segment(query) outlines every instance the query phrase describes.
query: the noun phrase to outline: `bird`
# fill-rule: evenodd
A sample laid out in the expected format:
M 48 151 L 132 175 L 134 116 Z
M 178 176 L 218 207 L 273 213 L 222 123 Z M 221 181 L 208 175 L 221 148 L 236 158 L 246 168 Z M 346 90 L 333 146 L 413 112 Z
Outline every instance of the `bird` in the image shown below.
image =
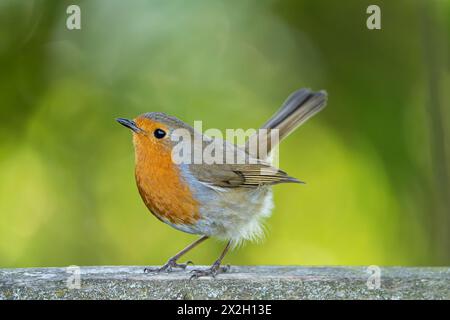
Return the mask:
M 273 209 L 272 186 L 281 183 L 303 183 L 271 164 L 271 153 L 278 144 L 302 124 L 323 109 L 327 102 L 327 93 L 323 90 L 315 92 L 304 88 L 293 92 L 284 102 L 276 113 L 247 139 L 245 145 L 237 145 L 230 141 L 216 137 L 210 137 L 175 117 L 159 112 L 150 112 L 142 114 L 133 119 L 117 118 L 117 122 L 131 130 L 135 156 L 135 179 L 140 196 L 148 209 L 157 219 L 183 232 L 199 235 L 198 239 L 170 258 L 165 264 L 158 268 L 145 268 L 143 272 L 169 272 L 175 269 L 184 269 L 193 262 L 179 263 L 180 258 L 209 238 L 216 238 L 227 243 L 217 260 L 209 268 L 192 270 L 192 277 L 215 276 L 228 270 L 230 266 L 223 266 L 222 261 L 229 250 L 246 241 L 260 238 L 264 233 L 263 225 Z M 194 155 L 200 153 L 213 145 L 215 160 L 231 160 L 220 154 L 233 154 L 232 161 L 206 161 Z M 175 148 L 181 156 L 176 158 Z M 266 146 L 264 151 L 258 146 Z

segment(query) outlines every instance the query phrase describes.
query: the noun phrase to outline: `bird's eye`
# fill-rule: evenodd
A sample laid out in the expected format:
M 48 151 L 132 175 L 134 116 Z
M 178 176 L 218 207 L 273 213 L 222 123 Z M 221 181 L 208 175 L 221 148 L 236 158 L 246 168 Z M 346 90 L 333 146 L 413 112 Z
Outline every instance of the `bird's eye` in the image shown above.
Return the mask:
M 158 128 L 158 130 L 157 128 L 154 132 L 154 136 L 158 139 L 161 139 L 165 137 L 166 133 L 164 130 Z

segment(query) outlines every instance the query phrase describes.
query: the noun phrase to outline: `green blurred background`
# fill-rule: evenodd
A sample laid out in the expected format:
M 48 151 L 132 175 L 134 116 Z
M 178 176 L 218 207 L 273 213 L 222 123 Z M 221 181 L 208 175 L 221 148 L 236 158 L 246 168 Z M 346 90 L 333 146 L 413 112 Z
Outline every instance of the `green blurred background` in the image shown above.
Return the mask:
M 314 0 L 194 1 L 132 1 L 110 0 L 65 1 L 0 0 L 0 267 L 88 265 L 158 265 L 196 238 L 161 223 L 148 212 L 138 194 L 134 180 L 134 157 L 130 133 L 114 121 L 115 116 L 132 117 L 148 111 L 166 112 L 192 124 L 194 120 L 204 120 L 204 128 L 250 128 L 262 124 L 291 92 L 301 87 L 328 90 L 328 107 L 285 141 L 280 148 L 280 166 L 292 175 L 306 181 L 306 185 L 280 185 L 275 187 L 276 209 L 267 223 L 267 237 L 259 244 L 246 244 L 225 258 L 230 264 L 375 265 L 441 265 L 450 263 L 450 181 L 449 176 L 450 108 L 450 57 L 448 43 L 450 32 L 450 1 L 439 0 L 353 1 Z M 224 244 L 214 240 L 204 244 L 187 257 L 199 264 L 210 264 L 218 255 Z M 66 27 L 66 8 L 70 3 L 81 6 L 82 29 L 69 31 Z M 382 14 L 382 30 L 368 30 L 366 8 L 371 4 L 379 4 Z

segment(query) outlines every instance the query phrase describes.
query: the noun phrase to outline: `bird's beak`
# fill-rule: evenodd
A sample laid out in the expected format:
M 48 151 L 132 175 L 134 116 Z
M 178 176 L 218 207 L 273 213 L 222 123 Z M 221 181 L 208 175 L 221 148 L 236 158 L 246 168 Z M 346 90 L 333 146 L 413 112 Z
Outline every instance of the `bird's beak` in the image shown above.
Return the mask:
M 124 126 L 132 130 L 136 133 L 138 133 L 142 131 L 143 130 L 139 128 L 134 121 L 123 118 L 118 118 L 115 120 Z

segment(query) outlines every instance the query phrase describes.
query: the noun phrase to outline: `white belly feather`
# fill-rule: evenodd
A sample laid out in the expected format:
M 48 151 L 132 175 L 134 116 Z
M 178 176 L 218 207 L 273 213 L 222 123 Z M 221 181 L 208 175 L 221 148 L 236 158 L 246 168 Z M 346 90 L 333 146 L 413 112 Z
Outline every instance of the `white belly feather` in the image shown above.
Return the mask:
M 257 188 L 231 188 L 212 186 L 194 179 L 190 174 L 188 170 L 181 170 L 195 197 L 201 205 L 199 209 L 201 218 L 194 225 L 179 227 L 181 226 L 173 226 L 183 231 L 191 233 L 206 235 L 223 240 L 232 240 L 233 245 L 237 245 L 246 240 L 257 240 L 264 234 L 263 223 L 264 218 L 269 217 L 273 208 L 272 190 L 270 186 L 261 186 Z

